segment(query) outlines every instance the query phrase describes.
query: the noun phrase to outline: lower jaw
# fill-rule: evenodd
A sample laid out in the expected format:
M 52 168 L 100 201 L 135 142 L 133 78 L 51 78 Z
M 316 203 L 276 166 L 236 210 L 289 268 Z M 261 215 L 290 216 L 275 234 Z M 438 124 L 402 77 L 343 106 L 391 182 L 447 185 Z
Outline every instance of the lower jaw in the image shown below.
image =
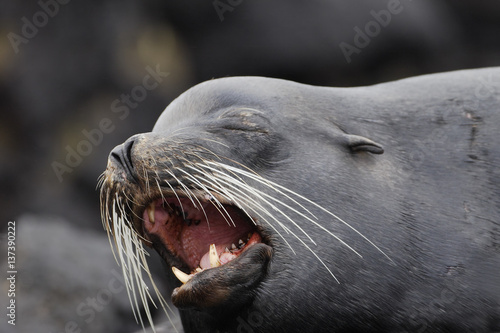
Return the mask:
M 254 290 L 262 280 L 266 277 L 268 269 L 268 265 L 272 257 L 273 251 L 271 247 L 263 243 L 256 243 L 247 247 L 237 258 L 221 266 L 213 268 L 206 269 L 196 274 L 188 281 L 180 287 L 174 289 L 172 296 L 172 301 L 175 306 L 181 309 L 194 309 L 212 311 L 222 311 L 225 313 L 235 311 L 251 301 L 254 296 Z

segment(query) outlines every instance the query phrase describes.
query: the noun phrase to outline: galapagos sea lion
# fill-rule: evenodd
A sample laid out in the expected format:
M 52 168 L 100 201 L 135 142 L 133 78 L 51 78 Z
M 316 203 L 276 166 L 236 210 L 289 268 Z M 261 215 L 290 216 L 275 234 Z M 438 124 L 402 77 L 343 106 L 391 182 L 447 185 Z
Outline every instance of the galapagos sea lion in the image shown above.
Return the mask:
M 155 249 L 169 267 L 163 282 L 173 288 L 172 303 L 178 307 L 185 332 L 497 332 L 500 326 L 500 68 L 487 68 L 421 76 L 367 87 L 343 88 L 318 87 L 277 79 L 257 77 L 237 77 L 212 80 L 189 89 L 167 107 L 150 133 L 137 134 L 111 151 L 107 168 L 100 181 L 103 223 L 113 240 L 135 304 L 141 297 L 147 308 L 148 293 L 144 280 L 149 273 L 143 245 Z

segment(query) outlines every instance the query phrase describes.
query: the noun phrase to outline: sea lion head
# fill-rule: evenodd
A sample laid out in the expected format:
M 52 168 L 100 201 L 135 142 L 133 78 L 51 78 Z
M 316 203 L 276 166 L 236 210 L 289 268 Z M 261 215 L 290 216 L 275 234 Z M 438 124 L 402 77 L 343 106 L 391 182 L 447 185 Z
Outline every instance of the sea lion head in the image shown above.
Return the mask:
M 126 276 L 134 305 L 139 297 L 146 303 L 150 295 L 143 276 L 150 275 L 144 246 L 155 249 L 168 265 L 179 279 L 173 287 L 172 303 L 180 309 L 184 325 L 198 331 L 214 329 L 234 329 L 241 318 L 252 315 L 257 326 L 264 330 L 280 327 L 300 327 L 313 312 L 321 319 L 329 309 L 314 309 L 314 299 L 332 296 L 325 289 L 325 280 L 330 288 L 337 288 L 344 260 L 361 255 L 348 240 L 351 236 L 359 242 L 365 242 L 380 254 L 381 250 L 340 215 L 350 213 L 342 208 L 342 190 L 364 182 L 341 171 L 356 167 L 355 163 L 374 164 L 374 154 L 384 153 L 380 145 L 362 136 L 350 133 L 338 125 L 331 110 L 332 102 L 321 89 L 282 80 L 262 78 L 224 78 L 203 83 L 188 90 L 167 107 L 150 133 L 134 135 L 110 153 L 107 168 L 101 179 L 101 209 L 104 226 L 115 243 L 117 255 Z M 304 298 L 309 299 L 308 306 L 301 306 Z M 163 304 L 165 295 L 158 295 Z

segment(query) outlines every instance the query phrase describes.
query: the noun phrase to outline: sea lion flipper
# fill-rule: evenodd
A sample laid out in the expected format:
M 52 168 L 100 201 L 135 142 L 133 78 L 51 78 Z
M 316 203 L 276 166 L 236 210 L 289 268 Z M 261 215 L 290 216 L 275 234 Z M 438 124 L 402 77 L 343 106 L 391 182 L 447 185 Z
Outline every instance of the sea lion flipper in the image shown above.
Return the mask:
M 353 152 L 357 152 L 364 151 L 374 154 L 383 154 L 384 150 L 381 145 L 367 138 L 362 136 L 349 134 L 345 134 L 346 144 Z

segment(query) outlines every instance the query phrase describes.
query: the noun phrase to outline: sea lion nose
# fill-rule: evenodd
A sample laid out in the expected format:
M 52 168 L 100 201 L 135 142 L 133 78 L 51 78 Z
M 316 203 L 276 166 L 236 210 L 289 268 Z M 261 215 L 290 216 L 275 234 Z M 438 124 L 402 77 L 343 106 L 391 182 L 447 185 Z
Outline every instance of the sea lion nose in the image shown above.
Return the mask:
M 135 175 L 134 168 L 132 161 L 132 148 L 135 142 L 135 138 L 130 138 L 122 144 L 118 145 L 111 152 L 109 158 L 111 160 L 113 160 L 122 167 L 129 177 L 135 179 Z

